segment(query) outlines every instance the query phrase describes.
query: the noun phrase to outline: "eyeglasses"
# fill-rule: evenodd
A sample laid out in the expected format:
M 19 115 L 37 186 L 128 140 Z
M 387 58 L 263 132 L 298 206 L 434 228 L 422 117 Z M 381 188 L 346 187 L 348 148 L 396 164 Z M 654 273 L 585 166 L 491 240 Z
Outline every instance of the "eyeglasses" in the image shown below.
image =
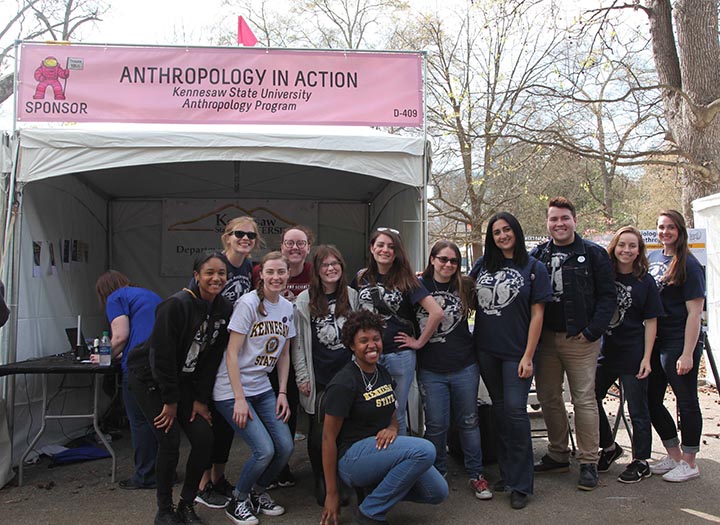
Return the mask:
M 235 236 L 234 237 L 238 239 L 243 239 L 241 238 L 246 237 L 250 240 L 253 240 L 257 238 L 257 233 L 253 231 L 251 231 L 235 230 L 230 233 Z
M 397 230 L 392 228 L 386 227 L 380 227 L 375 230 L 378 232 L 390 232 L 396 235 L 400 235 L 400 232 Z
M 443 265 L 447 264 L 448 262 L 452 264 L 451 265 L 455 266 L 459 264 L 459 260 L 456 258 L 449 258 L 445 256 L 438 256 L 434 258 L 439 261 Z
M 338 261 L 332 261 L 334 262 L 326 263 L 322 263 L 321 262 L 320 267 L 322 270 L 326 270 L 331 267 L 337 268 L 341 268 L 341 263 Z
M 296 241 L 292 240 L 286 240 L 281 244 L 287 248 L 292 248 L 296 246 L 298 248 L 303 248 L 307 246 L 308 245 L 308 241 L 304 240 L 300 240 Z

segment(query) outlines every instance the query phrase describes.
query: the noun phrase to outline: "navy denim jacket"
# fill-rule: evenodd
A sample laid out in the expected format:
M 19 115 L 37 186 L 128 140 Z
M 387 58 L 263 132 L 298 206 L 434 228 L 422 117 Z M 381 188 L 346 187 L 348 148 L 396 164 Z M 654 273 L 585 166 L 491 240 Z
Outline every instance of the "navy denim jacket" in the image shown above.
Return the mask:
M 598 340 L 606 330 L 616 309 L 616 294 L 615 279 L 611 261 L 605 249 L 575 233 L 575 239 L 572 245 L 572 252 L 562 265 L 563 292 L 562 299 L 566 320 L 568 338 L 582 333 L 590 341 Z M 530 254 L 545 264 L 550 274 L 551 252 L 551 240 L 535 247 Z

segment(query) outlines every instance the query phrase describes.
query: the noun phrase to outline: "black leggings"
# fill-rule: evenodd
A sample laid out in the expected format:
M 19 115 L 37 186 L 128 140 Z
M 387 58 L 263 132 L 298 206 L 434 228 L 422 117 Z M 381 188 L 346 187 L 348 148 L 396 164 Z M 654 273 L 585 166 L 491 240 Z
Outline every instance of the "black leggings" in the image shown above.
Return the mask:
M 152 427 L 158 443 L 158 450 L 156 463 L 157 495 L 158 508 L 166 508 L 173 504 L 172 487 L 179 458 L 180 438 L 180 429 L 184 432 L 190 442 L 191 450 L 187 460 L 185 477 L 181 493 L 182 501 L 193 502 L 197 494 L 198 486 L 204 470 L 211 458 L 213 439 L 212 428 L 203 417 L 196 416 L 193 422 L 189 422 L 193 407 L 193 388 L 189 385 L 180 384 L 181 397 L 177 405 L 176 422 L 172 424 L 168 432 L 156 428 L 153 423 L 154 418 L 159 415 L 163 407 L 159 388 L 146 385 L 140 381 L 130 371 L 129 376 L 129 386 L 142 412 Z
M 212 428 L 214 441 L 213 444 L 211 459 L 206 468 L 208 469 L 215 464 L 227 464 L 235 432 L 226 420 L 216 408 L 214 402 L 210 401 L 209 406 L 213 423 Z

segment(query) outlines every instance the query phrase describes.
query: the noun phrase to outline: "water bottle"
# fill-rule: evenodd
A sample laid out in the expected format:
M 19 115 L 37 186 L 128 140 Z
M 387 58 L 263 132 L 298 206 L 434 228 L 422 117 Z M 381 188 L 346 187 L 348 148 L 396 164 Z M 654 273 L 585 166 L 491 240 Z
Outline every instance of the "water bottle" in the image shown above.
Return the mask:
M 111 345 L 108 331 L 104 331 L 99 345 L 99 366 L 110 366 L 111 362 Z

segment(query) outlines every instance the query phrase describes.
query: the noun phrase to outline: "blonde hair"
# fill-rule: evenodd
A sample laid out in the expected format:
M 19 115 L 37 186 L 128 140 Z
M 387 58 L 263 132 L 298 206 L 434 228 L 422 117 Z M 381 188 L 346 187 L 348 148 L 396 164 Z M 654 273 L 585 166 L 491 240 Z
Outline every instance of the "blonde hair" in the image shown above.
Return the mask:
M 227 224 L 221 237 L 224 251 L 229 253 L 232 233 L 240 224 L 248 224 L 252 225 L 253 231 L 257 234 L 256 241 L 256 245 L 259 246 L 265 242 L 260 235 L 257 223 L 252 216 L 241 216 L 230 220 Z

